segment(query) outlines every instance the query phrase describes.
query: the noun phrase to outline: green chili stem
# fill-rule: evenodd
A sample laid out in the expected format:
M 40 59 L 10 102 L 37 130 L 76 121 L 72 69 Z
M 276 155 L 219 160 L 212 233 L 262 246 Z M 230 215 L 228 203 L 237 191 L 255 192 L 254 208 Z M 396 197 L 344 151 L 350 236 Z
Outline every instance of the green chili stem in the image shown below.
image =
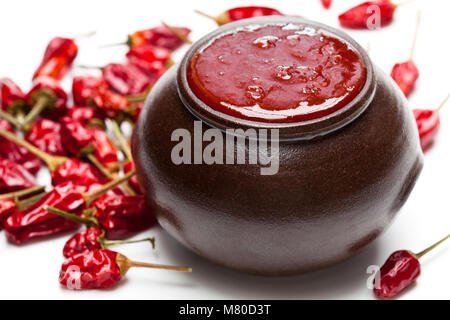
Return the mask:
M 14 134 L 4 129 L 0 129 L 0 135 L 13 142 L 25 148 L 31 153 L 39 158 L 44 162 L 45 162 L 51 172 L 56 171 L 59 166 L 69 159 L 66 157 L 58 156 L 54 156 L 47 153 L 39 149 L 25 140 L 18 137 Z
M 113 120 L 111 123 L 113 132 L 117 139 L 119 143 L 120 148 L 125 155 L 127 159 L 127 160 L 132 161 L 133 159 L 131 152 L 131 150 L 127 141 L 123 135 L 121 130 L 117 122 Z
M 40 96 L 31 110 L 24 118 L 23 123 L 23 127 L 24 129 L 31 124 L 38 115 L 48 106 L 49 100 L 47 96 Z
M 0 194 L 0 200 L 2 200 L 18 198 L 44 190 L 45 188 L 45 186 L 35 186 L 30 188 L 29 188 L 13 192 L 2 194 Z
M 97 190 L 90 193 L 84 193 L 83 196 L 87 204 L 87 207 L 97 198 L 106 192 L 125 182 L 137 173 L 134 169 L 123 176 L 108 183 L 104 185 L 100 188 Z
M 81 216 L 76 215 L 56 208 L 45 205 L 43 209 L 49 212 L 60 216 L 67 219 L 81 224 L 85 224 L 88 227 L 92 227 L 97 228 L 99 227 L 97 222 L 95 218 L 94 217 L 90 218 L 88 218 Z
M 450 238 L 450 234 L 448 235 L 439 241 L 422 251 L 416 254 L 414 254 L 418 259 L 420 258 L 442 243 L 448 239 Z
M 151 243 L 152 244 L 152 248 L 155 249 L 155 238 L 153 237 L 151 238 L 147 238 L 139 240 L 126 241 L 122 240 L 111 240 L 103 239 L 99 240 L 99 242 L 102 246 L 104 248 L 117 245 L 130 244 L 134 243 L 147 242 L 147 241 Z

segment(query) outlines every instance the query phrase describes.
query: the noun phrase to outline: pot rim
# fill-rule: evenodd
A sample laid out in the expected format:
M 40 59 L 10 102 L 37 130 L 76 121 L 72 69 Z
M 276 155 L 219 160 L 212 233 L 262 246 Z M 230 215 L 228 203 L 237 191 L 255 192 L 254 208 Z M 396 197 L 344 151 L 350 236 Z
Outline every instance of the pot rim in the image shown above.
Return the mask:
M 352 38 L 344 32 L 321 23 L 302 18 L 283 16 L 268 16 L 241 20 L 227 24 L 206 35 L 192 45 L 185 55 L 178 68 L 177 77 L 177 89 L 179 97 L 188 110 L 197 118 L 211 126 L 223 130 L 239 128 L 245 130 L 250 128 L 257 129 L 279 129 L 279 140 L 305 140 L 328 134 L 341 128 L 353 121 L 366 110 L 373 98 L 376 90 L 374 69 L 371 61 L 366 51 Z M 289 23 L 311 26 L 344 42 L 357 52 L 361 56 L 366 72 L 366 80 L 364 86 L 355 98 L 346 105 L 332 113 L 322 117 L 310 120 L 290 123 L 271 123 L 241 119 L 216 110 L 212 108 L 196 96 L 190 88 L 187 78 L 187 72 L 192 56 L 207 43 L 217 37 L 236 29 L 247 26 L 256 25 L 288 24 Z

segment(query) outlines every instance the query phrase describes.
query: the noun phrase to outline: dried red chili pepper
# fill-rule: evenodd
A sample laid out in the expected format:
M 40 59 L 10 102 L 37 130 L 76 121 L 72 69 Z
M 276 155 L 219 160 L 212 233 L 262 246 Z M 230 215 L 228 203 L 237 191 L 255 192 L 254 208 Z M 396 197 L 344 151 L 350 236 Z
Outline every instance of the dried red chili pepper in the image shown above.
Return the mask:
M 89 127 L 79 121 L 74 120 L 67 117 L 61 118 L 61 135 L 63 143 L 69 153 L 74 156 L 87 158 L 107 177 L 112 178 L 111 173 L 117 171 L 119 168 L 119 164 L 117 156 L 117 150 L 104 131 L 97 127 Z
M 0 137 L 0 156 L 13 162 L 20 164 L 28 171 L 33 174 L 36 174 L 39 170 L 41 166 L 41 163 L 39 159 L 25 148 L 12 142 L 7 139 Z M 11 125 L 4 119 L 0 119 L 0 129 L 8 132 L 12 134 L 14 131 Z
M 129 241 L 113 240 L 109 240 L 105 237 L 103 232 L 96 228 L 89 228 L 72 236 L 66 243 L 63 249 L 63 253 L 64 257 L 68 258 L 78 254 L 98 249 L 105 249 L 111 246 L 125 244 L 144 242 L 148 241 L 151 242 L 153 249 L 155 248 L 155 238 L 148 238 L 139 240 Z
M 379 27 L 385 26 L 391 23 L 393 19 L 395 10 L 399 6 L 394 4 L 389 0 L 374 0 L 364 2 L 352 8 L 341 14 L 338 18 L 341 26 L 354 29 L 370 29 L 372 24 L 372 19 L 374 23 L 379 22 L 379 25 L 374 26 Z M 374 16 L 379 12 L 379 17 Z
M 41 77 L 36 79 L 32 88 L 27 95 L 29 104 L 32 106 L 31 110 L 25 117 L 23 123 L 24 127 L 28 126 L 33 122 L 36 117 L 42 113 L 48 118 L 57 120 L 67 112 L 66 102 L 67 104 L 67 95 L 58 83 L 57 81 L 49 77 Z
M 101 120 L 101 116 L 98 114 L 97 110 L 91 107 L 87 106 L 73 106 L 68 109 L 66 116 L 74 120 L 79 121 L 86 125 L 93 126 L 97 126 L 103 129 L 106 129 L 105 123 Z
M 37 182 L 34 176 L 29 172 L 21 165 L 6 159 L 0 158 L 0 193 L 7 193 L 19 190 L 24 189 L 30 188 L 37 185 Z
M 125 97 L 110 90 L 106 82 L 103 78 L 99 77 L 86 76 L 84 77 L 75 77 L 73 80 L 72 93 L 76 104 L 95 107 L 101 117 L 112 118 L 121 118 L 123 113 L 127 114 L 133 111 L 129 101 Z
M 13 133 L 11 131 L 0 128 L 0 136 L 5 139 L 0 139 L 0 143 L 5 140 L 18 147 L 21 147 L 29 153 L 27 154 L 33 155 L 38 158 L 39 166 L 40 166 L 39 158 L 48 166 L 48 167 L 51 172 L 53 172 L 63 163 L 69 158 L 61 156 L 55 156 L 47 153 L 39 149 L 27 141 L 18 137 Z
M 113 142 L 109 139 L 107 135 L 104 131 L 97 127 L 90 127 L 88 128 L 93 138 L 92 138 L 91 144 L 94 146 L 94 155 L 102 165 L 106 168 L 111 172 L 117 172 L 120 167 L 117 153 L 119 152 Z
M 129 35 L 126 44 L 130 47 L 138 46 L 143 45 L 150 45 L 165 48 L 173 51 L 179 48 L 186 43 L 191 43 L 188 37 L 191 32 L 190 28 L 180 27 L 174 27 L 166 25 L 162 25 L 153 28 L 142 30 L 137 31 Z
M 143 45 L 139 46 L 131 47 L 126 55 L 129 63 L 136 66 L 144 72 L 145 72 L 150 79 L 150 85 L 154 85 L 155 82 L 166 72 L 168 68 L 172 66 L 174 62 L 171 58 L 171 51 L 167 49 L 159 47 L 148 45 Z
M 65 162 L 57 168 L 57 170 L 51 173 L 52 181 L 52 185 L 55 186 L 70 181 L 78 186 L 89 187 L 94 184 L 104 184 L 109 181 L 96 167 L 86 162 L 81 161 L 75 158 L 70 158 Z
M 87 209 L 82 217 L 51 207 L 46 207 L 49 212 L 60 215 L 68 219 L 84 224 L 89 227 L 95 227 L 105 232 L 105 236 L 109 239 L 114 240 L 120 240 L 128 238 L 142 231 L 149 229 L 157 224 L 156 220 L 150 209 L 149 209 L 143 196 L 127 196 L 107 196 L 99 198 L 92 203 L 92 209 Z
M 30 239 L 48 236 L 65 231 L 76 229 L 78 224 L 50 213 L 44 209 L 44 205 L 50 205 L 79 214 L 84 210 L 85 201 L 81 194 L 77 191 L 77 187 L 69 181 L 68 183 L 57 186 L 52 191 L 48 193 L 37 202 L 25 210 L 14 212 L 6 221 L 4 227 L 8 241 L 15 244 L 20 244 Z
M 59 277 L 59 282 L 63 285 L 70 289 L 103 289 L 108 288 L 114 285 L 122 279 L 130 268 L 137 267 L 153 268 L 177 271 L 186 272 L 191 272 L 192 268 L 150 264 L 133 261 L 121 254 L 107 249 L 98 249 L 89 252 L 78 254 L 67 259 L 62 265 Z
M 238 7 L 230 9 L 224 12 L 217 16 L 212 16 L 204 13 L 198 10 L 196 12 L 215 21 L 219 26 L 232 22 L 244 19 L 256 17 L 267 16 L 271 16 L 275 15 L 279 16 L 284 15 L 276 9 L 268 7 L 256 6 L 248 6 L 246 7 Z
M 103 78 L 107 83 L 110 89 L 119 94 L 124 95 L 132 95 L 139 94 L 146 91 L 147 89 L 152 83 L 151 79 L 138 67 L 133 64 L 123 64 L 111 63 L 102 68 Z
M 432 145 L 439 130 L 440 124 L 439 110 L 443 107 L 450 97 L 450 95 L 448 95 L 435 110 L 425 109 L 413 109 L 413 113 L 417 124 L 422 150 L 425 151 Z
M 332 1 L 333 0 L 321 0 L 321 2 L 323 6 L 325 9 L 329 9 L 331 7 Z
M 37 201 L 36 197 L 29 198 L 22 201 L 19 200 L 20 197 L 24 197 L 32 195 L 43 191 L 46 188 L 42 186 L 36 186 L 30 188 L 5 194 L 0 194 L 0 230 L 2 230 L 5 222 L 14 212 L 22 208 L 26 207 L 29 202 L 29 206 L 34 202 L 32 201 Z
M 450 235 L 448 235 L 438 242 L 417 254 L 411 252 L 406 250 L 400 250 L 393 253 L 381 268 L 374 281 L 374 292 L 377 297 L 383 299 L 393 297 L 410 285 L 420 276 L 421 270 L 419 259 L 427 253 L 446 240 L 450 237 Z
M 25 210 L 17 211 L 10 216 L 6 221 L 4 226 L 7 238 L 12 243 L 19 244 L 33 238 L 38 238 L 52 235 L 77 228 L 80 224 L 51 213 L 46 210 L 47 206 L 52 206 L 71 213 L 75 215 L 79 215 L 96 199 L 108 191 L 114 188 L 128 179 L 136 173 L 133 172 L 104 185 L 100 188 L 87 194 L 79 190 L 84 189 L 74 185 L 71 181 L 57 186 L 51 191 L 44 196 L 37 202 Z
M 92 101 L 94 94 L 100 87 L 107 86 L 106 82 L 102 77 L 88 76 L 77 76 L 73 78 L 72 87 L 72 93 L 75 104 L 83 106 L 95 106 L 96 103 Z
M 41 119 L 32 124 L 30 131 L 26 134 L 26 140 L 35 146 L 43 151 L 52 155 L 63 156 L 67 156 L 67 153 L 63 147 L 62 143 L 61 134 L 61 125 L 57 122 L 47 119 Z
M 5 111 L 14 116 L 22 115 L 28 112 L 29 110 L 25 93 L 21 90 L 19 86 L 12 81 L 11 79 L 7 78 L 2 78 L 0 81 L 0 105 L 2 110 Z M 17 119 L 13 117 L 8 117 L 6 120 L 10 121 L 15 126 L 18 128 L 21 126 Z
M 53 78 L 59 80 L 64 77 L 70 69 L 78 53 L 78 47 L 73 39 L 62 38 L 60 37 L 56 37 L 51 40 L 47 47 L 42 61 L 40 65 L 33 75 L 33 80 L 39 77 L 44 76 Z
M 416 65 L 413 60 L 413 56 L 416 45 L 417 36 L 420 24 L 420 12 L 418 13 L 416 27 L 412 47 L 410 53 L 409 61 L 404 62 L 395 64 L 392 69 L 391 74 L 392 79 L 396 82 L 406 97 L 411 93 L 419 76 L 419 71 Z

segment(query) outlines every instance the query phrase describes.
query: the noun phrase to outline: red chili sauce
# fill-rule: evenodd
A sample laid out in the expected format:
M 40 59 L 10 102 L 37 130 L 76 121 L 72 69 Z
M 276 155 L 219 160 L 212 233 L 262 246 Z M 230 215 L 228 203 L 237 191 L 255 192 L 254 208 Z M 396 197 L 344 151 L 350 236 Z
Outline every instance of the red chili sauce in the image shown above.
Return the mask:
M 195 53 L 190 63 L 187 76 L 190 87 L 196 96 L 213 109 L 238 118 L 255 121 L 281 123 L 297 122 L 319 118 L 330 114 L 342 108 L 360 92 L 366 82 L 366 72 L 361 56 L 346 43 L 313 27 L 289 24 L 278 24 L 274 25 L 254 26 L 242 28 L 215 38 Z

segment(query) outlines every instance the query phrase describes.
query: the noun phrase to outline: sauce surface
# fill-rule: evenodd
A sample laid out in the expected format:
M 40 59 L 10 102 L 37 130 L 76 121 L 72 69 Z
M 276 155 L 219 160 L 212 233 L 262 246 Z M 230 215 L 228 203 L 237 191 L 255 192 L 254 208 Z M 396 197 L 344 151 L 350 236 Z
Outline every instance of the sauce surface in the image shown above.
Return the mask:
M 187 75 L 189 85 L 194 94 L 213 109 L 238 118 L 255 121 L 283 123 L 304 121 L 319 118 L 337 111 L 348 103 L 360 92 L 366 81 L 366 72 L 361 56 L 346 43 L 309 26 L 285 24 L 252 26 L 239 29 L 214 39 L 195 53 L 190 62 Z

